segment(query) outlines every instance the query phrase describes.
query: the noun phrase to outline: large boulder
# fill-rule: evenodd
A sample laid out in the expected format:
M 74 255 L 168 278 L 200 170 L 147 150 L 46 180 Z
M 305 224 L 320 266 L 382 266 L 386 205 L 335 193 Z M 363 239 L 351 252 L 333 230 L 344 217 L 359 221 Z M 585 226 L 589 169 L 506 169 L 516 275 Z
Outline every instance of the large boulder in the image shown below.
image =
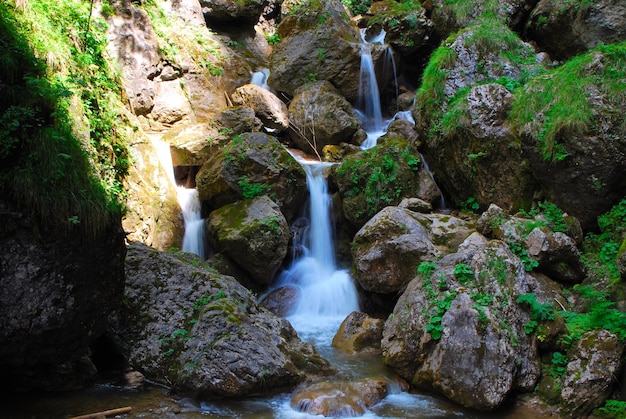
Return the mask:
M 361 125 L 361 120 L 348 101 L 327 81 L 308 83 L 296 89 L 294 93 L 294 97 L 289 106 L 289 114 L 293 127 L 291 137 L 295 144 L 302 150 L 310 154 L 322 155 L 324 147 L 328 145 L 337 145 L 343 142 L 350 143 L 357 130 Z
M 202 12 L 207 22 L 222 24 L 247 24 L 251 27 L 258 21 L 263 11 L 266 2 L 262 0 L 200 0 L 200 5 L 202 8 Z
M 566 283 L 580 283 L 585 277 L 586 269 L 576 244 L 572 238 L 561 232 L 553 232 L 546 228 L 535 228 L 530 233 L 526 239 L 525 246 L 528 250 L 528 256 L 535 259 L 538 264 L 537 269 L 556 281 Z
M 412 280 L 398 301 L 392 314 L 385 323 L 382 343 L 383 361 L 416 387 L 438 392 L 467 407 L 482 410 L 494 409 L 503 403 L 513 389 L 532 391 L 540 376 L 540 362 L 534 338 L 525 333 L 525 326 L 529 319 L 529 313 L 516 301 L 520 295 L 532 292 L 540 302 L 552 301 L 555 295 L 552 287 L 526 273 L 517 257 L 500 241 L 489 241 L 475 232 L 459 248 L 459 252 L 445 256 L 436 263 L 424 262 L 417 268 L 418 276 Z
M 265 195 L 252 199 L 235 202 L 212 212 L 207 221 L 207 228 L 209 235 L 209 240 L 216 250 L 225 252 L 240 268 L 249 273 L 254 280 L 261 284 L 269 283 L 285 258 L 290 237 L 289 227 L 277 204 Z
M 289 115 L 287 106 L 276 96 L 268 90 L 253 84 L 247 84 L 237 88 L 231 95 L 234 104 L 250 107 L 255 110 L 255 115 L 260 119 L 265 126 L 273 130 L 282 131 L 289 127 Z
M 341 164 L 332 167 L 332 178 L 338 189 L 342 202 L 343 213 L 348 222 L 357 228 L 361 228 L 369 219 L 386 206 L 399 204 L 404 197 L 424 197 L 419 195 L 420 187 L 418 174 L 421 170 L 419 155 L 406 140 L 399 138 L 394 138 L 380 143 L 374 147 L 346 157 Z
M 418 91 L 413 115 L 420 138 L 424 140 L 423 152 L 435 177 L 456 203 L 460 203 L 470 198 L 475 199 L 478 204 L 486 207 L 493 202 L 507 210 L 514 210 L 528 205 L 538 187 L 534 180 L 531 168 L 523 153 L 522 142 L 507 120 L 513 99 L 510 89 L 517 84 L 524 74 L 540 71 L 541 67 L 531 46 L 523 41 L 503 24 L 493 19 L 481 19 L 478 23 L 459 32 L 456 38 L 444 44 L 433 54 L 424 74 L 422 86 Z
M 602 405 L 611 394 L 613 384 L 622 367 L 624 350 L 624 342 L 611 332 L 604 330 L 597 330 L 585 333 L 578 343 L 568 354 L 569 361 L 567 365 L 561 395 L 564 411 L 573 417 L 583 417 L 590 414 L 592 410 Z
M 540 47 L 546 50 L 557 59 L 565 60 L 587 51 L 601 44 L 610 44 L 626 40 L 626 6 L 621 0 L 599 0 L 579 3 L 566 0 L 540 0 L 537 5 L 533 8 L 525 27 L 525 35 L 538 43 Z
M 274 137 L 259 132 L 255 133 L 246 133 L 234 136 L 229 143 L 211 155 L 195 177 L 200 199 L 212 209 L 216 209 L 244 198 L 250 198 L 264 194 L 271 195 L 287 219 L 291 219 L 299 210 L 306 191 L 306 176 L 303 169 L 296 161 Z
M 178 393 L 205 398 L 239 397 L 252 394 L 269 394 L 295 385 L 312 376 L 334 372 L 333 368 L 319 356 L 311 345 L 302 342 L 288 322 L 259 307 L 251 293 L 233 278 L 221 275 L 188 254 L 162 253 L 138 243 L 130 243 L 126 260 L 126 277 L 125 304 L 119 316 L 120 322 L 115 331 L 118 344 L 132 366 L 144 373 L 147 379 L 173 387 Z
M 291 9 L 287 7 L 287 2 L 283 2 L 283 12 L 287 13 L 277 28 L 281 41 L 274 46 L 270 58 L 270 66 L 272 70 L 268 82 L 271 87 L 290 96 L 294 95 L 295 89 L 307 81 L 328 80 L 353 104 L 356 100 L 358 91 L 360 66 L 360 44 L 355 28 L 351 25 L 344 7 L 338 0 L 293 2 Z
M 534 177 L 539 181 L 544 197 L 569 214 L 579 219 L 584 231 L 597 231 L 597 218 L 626 196 L 626 126 L 621 115 L 614 110 L 624 108 L 626 101 L 621 93 L 621 84 L 626 75 L 626 69 L 621 64 L 626 56 L 626 43 L 598 47 L 568 62 L 554 70 L 547 77 L 535 77 L 516 94 L 511 113 L 511 119 L 523 142 L 524 155 L 530 163 Z
M 341 324 L 339 329 L 333 338 L 332 343 L 332 347 L 339 349 L 351 354 L 365 354 L 380 355 L 381 351 L 380 344 L 382 338 L 383 320 L 371 317 L 364 313 L 355 311 L 349 314 Z
M 386 207 L 369 220 L 355 235 L 352 246 L 352 250 L 354 261 L 354 278 L 365 290 L 378 293 L 389 293 L 401 291 L 414 278 L 416 266 L 423 261 L 431 261 L 435 259 L 438 253 L 425 227 L 413 218 L 410 211 L 396 207 Z
M 0 230 L 0 340 L 0 366 L 3 372 L 2 387 L 14 390 L 58 390 L 78 388 L 95 380 L 96 370 L 88 357 L 90 345 L 106 331 L 107 320 L 123 299 L 124 279 L 123 265 L 125 252 L 124 235 L 118 220 L 104 221 L 101 232 L 92 236 L 78 226 L 69 234 L 62 234 L 39 227 L 24 214 L 0 201 L 0 215 L 3 221 Z

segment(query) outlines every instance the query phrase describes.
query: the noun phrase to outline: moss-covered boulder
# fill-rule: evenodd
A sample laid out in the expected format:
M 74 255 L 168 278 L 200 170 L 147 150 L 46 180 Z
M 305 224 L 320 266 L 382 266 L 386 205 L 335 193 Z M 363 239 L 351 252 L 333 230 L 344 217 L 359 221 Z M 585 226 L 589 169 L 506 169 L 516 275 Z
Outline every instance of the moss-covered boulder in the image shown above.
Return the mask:
M 209 240 L 216 250 L 225 252 L 240 268 L 249 273 L 252 278 L 258 283 L 265 284 L 269 283 L 285 258 L 290 237 L 289 227 L 277 204 L 265 195 L 251 199 L 240 201 L 222 207 L 212 212 L 207 221 L 207 228 L 209 235 Z
M 271 195 L 287 219 L 291 219 L 299 209 L 306 193 L 306 176 L 302 168 L 280 143 L 274 137 L 261 133 L 246 133 L 232 137 L 230 142 L 211 155 L 195 177 L 200 199 L 212 210 L 242 199 L 252 198 L 261 195 Z
M 125 303 L 118 317 L 120 321 L 115 331 L 116 340 L 131 365 L 144 373 L 147 379 L 172 387 L 177 393 L 203 398 L 220 398 L 273 393 L 286 390 L 313 376 L 334 372 L 333 368 L 319 356 L 311 345 L 303 343 L 288 322 L 259 307 L 251 293 L 233 278 L 215 273 L 211 268 L 190 254 L 161 253 L 137 242 L 129 246 L 126 262 L 126 276 Z
M 418 197 L 419 185 L 420 158 L 418 154 L 406 140 L 399 138 L 395 138 L 381 143 L 370 149 L 346 157 L 340 165 L 334 166 L 332 176 L 338 187 L 342 202 L 343 211 L 346 218 L 354 227 L 359 228 L 380 210 L 389 205 L 397 205 L 405 197 Z
M 534 78 L 520 91 L 516 93 L 511 113 L 511 121 L 522 139 L 524 154 L 530 163 L 533 175 L 539 182 L 546 199 L 556 204 L 566 212 L 580 220 L 584 231 L 597 230 L 596 218 L 606 212 L 626 195 L 626 161 L 623 157 L 626 153 L 626 126 L 623 122 L 623 115 L 617 110 L 626 108 L 626 98 L 623 81 L 626 77 L 626 43 L 600 47 L 573 59 L 548 74 Z
M 541 67 L 531 46 L 521 41 L 517 35 L 497 20 L 483 18 L 477 23 L 459 32 L 455 38 L 447 41 L 434 52 L 424 72 L 423 81 L 417 93 L 415 107 L 413 114 L 419 136 L 423 141 L 423 152 L 435 177 L 457 204 L 470 199 L 485 207 L 493 202 L 508 210 L 528 206 L 537 187 L 531 169 L 522 152 L 522 143 L 507 118 L 513 99 L 511 91 L 531 74 L 540 71 Z

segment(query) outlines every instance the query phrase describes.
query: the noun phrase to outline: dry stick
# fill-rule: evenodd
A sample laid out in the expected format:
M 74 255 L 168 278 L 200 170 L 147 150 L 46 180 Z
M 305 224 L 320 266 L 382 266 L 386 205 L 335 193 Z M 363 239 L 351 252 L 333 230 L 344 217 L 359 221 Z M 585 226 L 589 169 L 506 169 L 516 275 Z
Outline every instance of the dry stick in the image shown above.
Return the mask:
M 89 414 L 73 417 L 69 419 L 93 419 L 98 418 L 102 416 L 110 416 L 120 414 L 129 413 L 132 409 L 132 407 L 121 407 L 123 408 L 119 408 L 100 412 Z

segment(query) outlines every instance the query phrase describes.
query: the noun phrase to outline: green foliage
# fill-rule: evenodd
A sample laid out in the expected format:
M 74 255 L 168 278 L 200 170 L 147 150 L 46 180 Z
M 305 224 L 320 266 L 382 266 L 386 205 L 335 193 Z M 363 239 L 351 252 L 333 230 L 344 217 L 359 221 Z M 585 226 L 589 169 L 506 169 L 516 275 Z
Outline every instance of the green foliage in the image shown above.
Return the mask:
M 622 312 L 615 307 L 615 303 L 610 300 L 606 292 L 599 291 L 588 285 L 575 285 L 573 289 L 580 295 L 582 304 L 587 307 L 585 311 L 579 312 L 568 311 L 560 313 L 565 319 L 568 331 L 568 335 L 561 340 L 565 343 L 571 343 L 579 339 L 586 332 L 590 330 L 605 329 L 614 333 L 621 339 L 626 339 L 626 313 Z
M 525 333 L 528 334 L 534 333 L 542 322 L 554 321 L 555 317 L 555 311 L 553 305 L 550 303 L 540 303 L 538 302 L 535 294 L 531 293 L 523 294 L 518 297 L 517 302 L 528 306 L 530 310 L 530 321 L 525 324 Z
M 534 259 L 529 256 L 527 251 L 524 247 L 522 243 L 514 241 L 508 241 L 507 244 L 511 251 L 519 258 L 523 265 L 526 271 L 530 272 L 531 271 L 538 266 L 538 262 Z
M 480 207 L 475 197 L 470 197 L 460 203 L 460 207 L 465 211 L 467 212 L 476 213 L 479 211 Z
M 362 197 L 365 203 L 357 211 L 354 217 L 359 218 L 364 216 L 369 218 L 384 207 L 398 202 L 404 192 L 412 187 L 411 181 L 400 180 L 400 164 L 414 171 L 419 169 L 420 160 L 406 141 L 393 139 L 355 155 L 347 157 L 337 168 L 337 174 L 348 180 L 348 184 L 345 193 L 346 198 Z
M 605 401 L 603 406 L 597 409 L 595 413 L 599 413 L 602 417 L 618 419 L 626 419 L 626 401 L 609 399 Z
M 267 35 L 266 34 L 266 39 L 269 44 L 271 45 L 275 45 L 279 43 L 281 39 L 280 38 L 280 34 L 277 32 L 275 32 L 275 33 Z
M 455 265 L 454 271 L 453 273 L 456 279 L 463 285 L 468 285 L 474 281 L 474 270 L 468 265 L 464 263 L 460 263 Z
M 349 9 L 354 16 L 365 14 L 371 5 L 372 1 L 370 0 L 341 0 L 341 3 Z
M 556 162 L 564 160 L 569 153 L 558 139 L 578 133 L 594 132 L 598 124 L 603 123 L 594 116 L 594 109 L 590 99 L 599 91 L 608 101 L 607 106 L 614 109 L 620 109 L 626 107 L 626 85 L 622 82 L 626 76 L 626 42 L 612 45 L 602 45 L 587 53 L 574 58 L 549 73 L 535 78 L 526 87 L 515 96 L 511 116 L 519 131 L 530 129 L 537 140 L 537 148 L 545 160 Z
M 244 199 L 249 199 L 254 198 L 258 196 L 266 194 L 271 187 L 262 183 L 254 182 L 247 176 L 239 176 L 238 183 L 241 190 L 242 195 Z
M 438 340 L 441 338 L 443 330 L 442 321 L 444 315 L 451 305 L 457 294 L 454 292 L 447 292 L 443 294 L 443 298 L 436 301 L 431 309 L 431 316 L 428 323 L 425 327 L 425 331 L 431 335 L 434 340 Z
M 423 277 L 429 279 L 431 278 L 432 274 L 436 269 L 438 265 L 434 262 L 428 261 L 424 261 L 420 263 L 416 269 L 416 272 Z
M 20 9 L 4 3 L 0 5 L 0 77 L 4 82 L 3 88 L 6 93 L 0 101 L 0 158 L 2 165 L 0 172 L 0 188 L 5 195 L 44 226 L 62 232 L 78 229 L 84 234 L 94 236 L 121 214 L 125 197 L 121 184 L 130 164 L 123 125 L 124 119 L 122 97 L 118 76 L 106 58 L 106 23 L 90 14 L 90 3 L 77 0 L 40 0 Z M 35 57 L 46 57 L 44 61 Z
M 567 356 L 556 351 L 551 355 L 553 355 L 551 361 L 551 366 L 549 370 L 549 374 L 556 378 L 563 377 L 565 374 L 568 362 Z

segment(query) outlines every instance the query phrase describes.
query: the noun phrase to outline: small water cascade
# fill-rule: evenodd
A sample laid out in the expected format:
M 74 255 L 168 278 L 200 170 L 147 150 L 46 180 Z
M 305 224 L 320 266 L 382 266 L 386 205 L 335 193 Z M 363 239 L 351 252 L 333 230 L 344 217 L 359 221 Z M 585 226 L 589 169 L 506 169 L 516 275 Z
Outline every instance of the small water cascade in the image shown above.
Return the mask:
M 365 29 L 361 29 L 361 36 L 363 43 L 361 47 L 361 63 L 357 106 L 357 110 L 363 121 L 363 127 L 367 133 L 367 138 L 364 142 L 361 147 L 365 149 L 373 147 L 376 143 L 377 139 L 384 133 L 387 125 L 384 120 L 382 114 L 378 85 L 371 53 L 370 44 L 379 43 L 383 43 L 385 34 L 384 30 L 377 36 L 373 38 L 368 42 L 365 38 Z
M 351 312 L 359 309 L 357 290 L 347 270 L 340 270 L 336 266 L 333 227 L 330 217 L 331 199 L 327 191 L 327 183 L 323 170 L 331 164 L 299 160 L 306 173 L 310 200 L 306 215 L 295 223 L 300 225 L 302 233 L 293 245 L 299 249 L 298 256 L 289 268 L 282 273 L 277 282 L 276 287 L 290 285 L 299 287 L 302 297 L 288 318 L 303 338 L 310 338 L 319 344 L 328 346 L 341 321 Z
M 444 213 L 449 213 L 450 211 L 447 206 L 443 193 L 439 187 L 429 166 L 426 160 L 422 154 L 420 152 L 420 161 L 421 159 L 423 169 L 425 170 L 439 190 L 440 194 L 440 197 L 439 210 Z
M 250 84 L 258 85 L 259 86 L 267 90 L 269 90 L 269 85 L 268 87 L 267 81 L 269 77 L 270 72 L 269 69 L 265 68 L 261 68 L 251 74 L 251 79 Z
M 183 251 L 190 252 L 195 254 L 204 259 L 206 258 L 206 253 L 204 235 L 204 221 L 201 216 L 201 205 L 196 188 L 188 188 L 182 185 L 177 185 L 176 182 L 169 143 L 154 139 L 152 141 L 157 152 L 160 164 L 166 171 L 171 182 L 176 187 L 177 199 L 183 215 L 184 225 L 184 232 L 183 241 L 181 247 Z

